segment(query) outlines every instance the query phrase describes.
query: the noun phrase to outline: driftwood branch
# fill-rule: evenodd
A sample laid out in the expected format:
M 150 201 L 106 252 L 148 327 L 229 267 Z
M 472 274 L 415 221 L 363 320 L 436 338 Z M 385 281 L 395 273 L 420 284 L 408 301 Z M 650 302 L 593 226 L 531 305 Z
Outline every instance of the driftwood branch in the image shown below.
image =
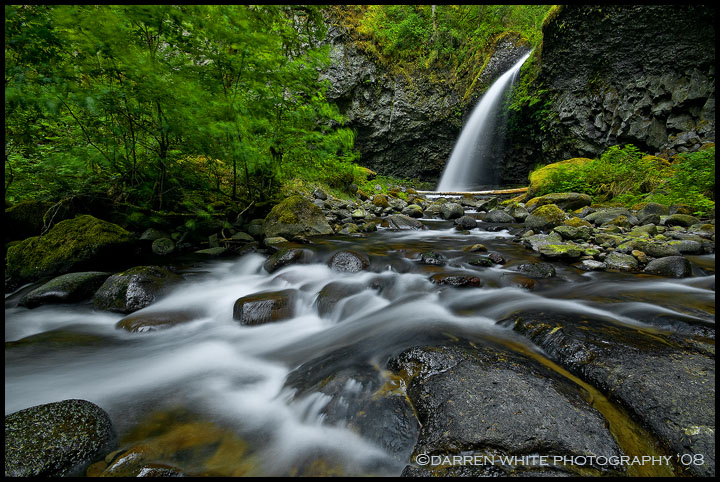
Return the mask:
M 417 191 L 418 194 L 433 195 L 486 195 L 507 194 L 520 193 L 527 192 L 528 188 L 524 186 L 523 188 L 519 188 L 499 190 L 477 191 Z

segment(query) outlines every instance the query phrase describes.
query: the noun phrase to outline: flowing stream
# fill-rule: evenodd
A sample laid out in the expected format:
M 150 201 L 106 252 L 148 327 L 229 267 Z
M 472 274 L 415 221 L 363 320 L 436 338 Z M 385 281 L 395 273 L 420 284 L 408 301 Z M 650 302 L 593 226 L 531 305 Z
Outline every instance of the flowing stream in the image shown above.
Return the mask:
M 522 57 L 507 71 L 496 80 L 483 95 L 465 124 L 442 174 L 436 191 L 466 191 L 479 184 L 494 184 L 497 179 L 490 179 L 488 159 L 491 154 L 491 148 L 499 144 L 496 134 L 496 124 L 500 114 L 500 108 L 507 92 L 512 85 L 518 72 L 533 51 L 530 51 Z
M 398 475 L 406 464 L 339 423 L 327 424 L 322 412 L 330 397 L 320 392 L 297 398 L 285 382 L 290 372 L 309 361 L 344 348 L 353 348 L 342 366 L 356 361 L 373 364 L 389 382 L 393 378 L 385 368 L 388 359 L 405 349 L 438 337 L 457 336 L 475 340 L 498 339 L 542 359 L 543 351 L 499 321 L 521 311 L 551 309 L 582 316 L 589 315 L 654 331 L 672 330 L 672 321 L 714 325 L 714 255 L 692 257 L 696 276 L 679 280 L 609 272 L 583 272 L 569 264 L 556 264 L 557 277 L 537 281 L 531 291 L 518 284 L 516 264 L 538 260 L 534 254 L 520 246 L 506 230 L 487 232 L 482 226 L 465 233 L 453 229 L 450 221 L 425 220 L 429 231 L 379 231 L 363 237 L 320 237 L 301 247 L 313 251 L 312 263 L 289 265 L 269 275 L 262 266 L 266 258 L 258 254 L 181 266 L 186 280 L 165 297 L 138 313 L 183 312 L 192 320 L 157 332 L 131 333 L 114 326 L 124 315 L 94 310 L 91 304 L 48 305 L 29 310 L 15 305 L 23 290 L 6 296 L 5 340 L 11 342 L 35 335 L 34 341 L 5 349 L 5 414 L 35 405 L 72 398 L 91 400 L 110 413 L 120 440 L 141 439 L 148 425 L 201 421 L 230 434 L 243 457 L 227 455 L 215 469 L 226 474 L 278 475 L 290 473 L 307 458 L 323 453 L 347 473 L 370 475 Z M 291 288 L 299 292 L 292 319 L 258 326 L 242 326 L 232 318 L 234 300 L 249 294 Z M 341 300 L 330 313 L 320 316 L 316 302 L 320 289 L 337 280 L 363 284 L 365 289 Z M 340 273 L 326 265 L 331 255 L 342 248 L 365 252 L 371 260 L 368 270 L 357 273 Z M 483 280 L 483 288 L 457 288 L 433 284 L 428 277 L 439 272 L 471 273 Z M 507 264 L 484 267 L 470 266 L 467 248 L 478 242 L 509 259 Z M 418 254 L 429 251 L 441 252 L 448 262 L 445 266 L 421 265 Z M 354 384 L 348 383 L 343 389 L 351 393 Z

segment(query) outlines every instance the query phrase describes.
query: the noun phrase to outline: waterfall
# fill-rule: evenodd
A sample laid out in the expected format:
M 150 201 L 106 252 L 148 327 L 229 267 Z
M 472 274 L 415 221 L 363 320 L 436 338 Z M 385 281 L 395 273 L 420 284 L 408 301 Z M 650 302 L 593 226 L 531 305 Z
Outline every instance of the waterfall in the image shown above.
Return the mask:
M 523 64 L 533 51 L 526 54 L 506 72 L 495 81 L 481 98 L 463 129 L 452 152 L 450 159 L 446 165 L 437 187 L 437 191 L 460 191 L 467 190 L 477 184 L 491 184 L 498 180 L 489 178 L 489 170 L 488 159 L 495 144 L 498 140 L 495 134 L 498 117 L 502 117 L 499 111 L 506 93 L 511 87 L 518 72 Z

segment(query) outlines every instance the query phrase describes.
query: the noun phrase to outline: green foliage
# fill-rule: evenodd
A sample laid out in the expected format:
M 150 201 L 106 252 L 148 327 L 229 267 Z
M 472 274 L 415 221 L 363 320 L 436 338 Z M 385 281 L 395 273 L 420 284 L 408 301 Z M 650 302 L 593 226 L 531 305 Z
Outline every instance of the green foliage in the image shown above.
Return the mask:
M 553 192 L 576 192 L 590 194 L 596 202 L 611 202 L 631 206 L 639 202 L 656 202 L 668 204 L 687 204 L 693 207 L 697 214 L 703 214 L 714 209 L 715 165 L 715 152 L 714 146 L 692 153 L 683 153 L 676 156 L 672 163 L 660 158 L 642 153 L 634 146 L 629 144 L 623 147 L 613 146 L 608 149 L 598 158 L 584 164 L 570 164 L 565 167 L 559 167 L 550 174 L 535 195 L 539 196 Z
M 271 197 L 282 181 L 299 174 L 311 176 L 348 171 L 354 159 L 352 132 L 342 127 L 343 120 L 336 107 L 324 98 L 325 85 L 319 82 L 317 72 L 328 60 L 328 48 L 317 46 L 326 31 L 319 7 L 284 5 L 115 5 L 6 6 L 6 148 L 5 173 L 6 200 L 46 196 L 53 199 L 88 189 L 118 202 L 162 210 L 182 206 L 187 199 L 197 202 L 195 192 L 202 193 L 201 206 L 222 199 L 262 200 Z

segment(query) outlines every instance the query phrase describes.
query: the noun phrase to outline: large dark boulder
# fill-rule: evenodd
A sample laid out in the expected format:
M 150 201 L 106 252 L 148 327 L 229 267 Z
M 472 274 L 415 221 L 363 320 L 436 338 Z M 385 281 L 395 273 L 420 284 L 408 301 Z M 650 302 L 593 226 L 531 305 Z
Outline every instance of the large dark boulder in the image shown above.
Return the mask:
M 130 313 L 150 305 L 170 290 L 173 286 L 182 281 L 183 277 L 165 268 L 157 266 L 139 266 L 108 277 L 95 294 L 93 301 L 94 306 L 99 309 L 125 313 Z
M 88 401 L 72 399 L 31 407 L 5 416 L 5 477 L 55 477 L 84 475 L 83 470 L 85 466 L 103 456 L 110 449 L 115 437 L 111 421 L 107 413 L 96 405 Z
M 3 236 L 6 243 L 12 240 L 21 240 L 30 237 L 40 235 L 44 226 L 44 216 L 46 212 L 53 204 L 49 202 L 31 200 L 18 203 L 6 209 L 4 217 L 4 229 Z
M 421 427 L 411 461 L 419 460 L 417 455 L 516 455 L 537 453 L 544 454 L 619 456 L 623 453 L 608 430 L 605 419 L 586 400 L 581 390 L 566 379 L 532 359 L 499 346 L 461 341 L 455 344 L 410 348 L 391 360 L 387 367 L 406 378 L 408 396 L 416 411 Z M 405 475 L 458 475 L 455 470 L 466 469 L 468 475 L 519 475 L 523 468 L 499 465 L 458 467 L 421 467 L 410 465 L 405 470 Z M 540 467 L 541 474 L 553 475 L 556 471 L 579 474 L 585 468 L 568 465 L 560 468 Z M 617 473 L 624 468 L 617 466 L 595 467 L 605 473 Z
M 76 271 L 93 270 L 109 270 L 120 267 L 135 253 L 135 240 L 130 233 L 118 225 L 101 220 L 89 215 L 82 215 L 57 223 L 45 235 L 28 238 L 9 248 L 7 254 L 7 267 L 6 276 L 18 282 L 37 280 L 43 277 L 63 274 Z
M 556 313 L 527 312 L 512 316 L 512 323 L 516 330 L 524 334 L 547 353 L 549 357 L 606 394 L 610 398 L 628 409 L 661 440 L 670 447 L 673 454 L 701 454 L 704 461 L 702 465 L 691 464 L 686 467 L 693 476 L 710 476 L 714 474 L 715 460 L 715 361 L 707 352 L 714 353 L 714 340 L 688 339 L 622 325 L 601 320 Z
M 308 236 L 333 234 L 332 230 L 320 208 L 300 195 L 294 195 L 287 198 L 275 206 L 266 217 L 263 226 L 264 237 L 282 237 L 289 239 L 299 235 Z

